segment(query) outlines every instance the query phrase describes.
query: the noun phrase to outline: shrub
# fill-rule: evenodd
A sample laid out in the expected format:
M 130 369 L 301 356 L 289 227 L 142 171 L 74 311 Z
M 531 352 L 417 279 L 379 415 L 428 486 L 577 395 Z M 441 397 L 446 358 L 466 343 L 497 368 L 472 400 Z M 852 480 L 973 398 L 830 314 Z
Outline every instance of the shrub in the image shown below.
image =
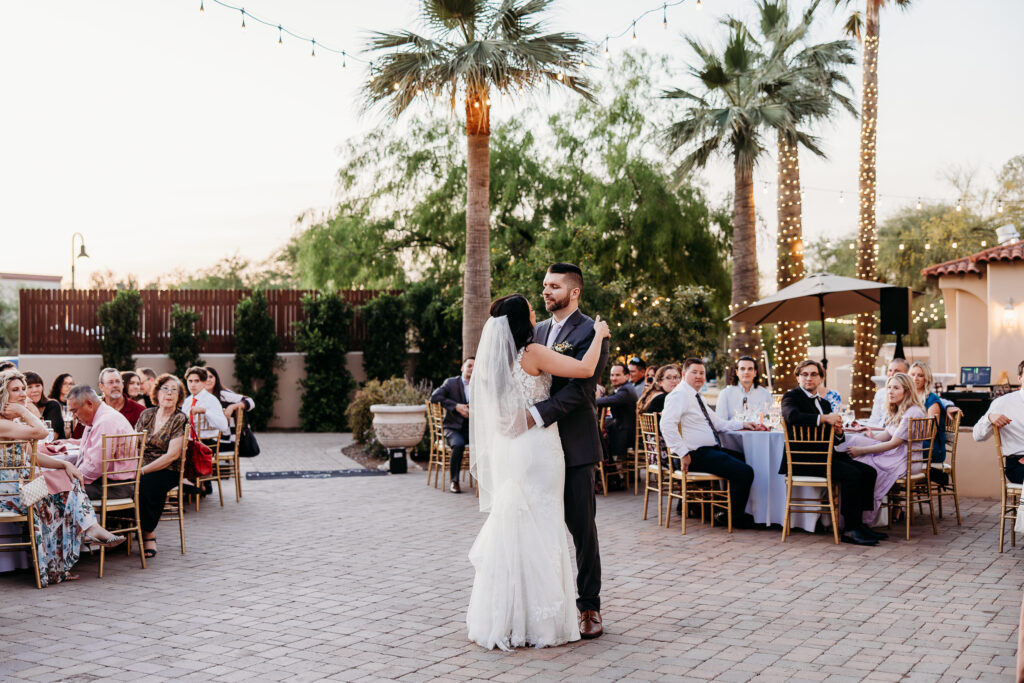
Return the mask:
M 235 357 L 234 366 L 240 392 L 253 398 L 256 407 L 246 416 L 254 430 L 264 430 L 273 416 L 273 409 L 277 396 L 278 379 L 276 371 L 282 364 L 278 356 L 281 342 L 275 331 L 274 320 L 269 314 L 267 296 L 262 290 L 256 290 L 236 306 L 234 323 Z
M 339 293 L 321 293 L 316 296 L 306 295 L 301 302 L 306 319 L 296 323 L 296 349 L 305 354 L 306 378 L 300 382 L 305 389 L 299 413 L 302 429 L 309 431 L 345 431 L 345 419 L 349 396 L 355 384 L 347 369 L 346 356 L 350 343 L 350 331 L 353 318 L 353 310 Z
M 188 367 L 205 365 L 205 361 L 200 360 L 200 346 L 208 337 L 207 331 L 197 331 L 197 326 L 202 314 L 193 310 L 184 308 L 177 304 L 173 304 L 170 313 L 170 324 L 168 348 L 168 355 L 175 365 L 175 374 L 182 379 Z
M 350 428 L 357 443 L 367 445 L 370 452 L 382 456 L 386 451 L 377 441 L 372 425 L 373 415 L 369 407 L 376 404 L 397 405 L 424 405 L 429 399 L 432 387 L 426 381 L 412 385 L 405 378 L 394 377 L 385 381 L 370 380 L 356 393 L 346 412 Z M 425 432 L 425 437 L 416 448 L 420 452 L 428 444 L 429 436 Z
M 404 374 L 407 355 L 407 339 L 408 325 L 402 298 L 383 293 L 360 308 L 360 312 L 367 331 L 363 349 L 363 357 L 364 369 L 368 378 L 381 380 L 392 376 Z
M 462 319 L 461 294 L 456 291 L 447 291 L 433 281 L 424 281 L 410 285 L 402 295 L 411 329 L 413 341 L 419 350 L 415 365 L 415 379 L 429 381 L 436 386 L 446 378 L 460 374 L 462 357 L 461 338 Z
M 97 320 L 104 330 L 100 340 L 103 366 L 126 369 L 135 367 L 133 355 L 137 345 L 136 336 L 140 327 L 140 314 L 142 307 L 142 298 L 137 290 L 122 290 L 117 292 L 113 300 L 103 303 L 97 310 Z

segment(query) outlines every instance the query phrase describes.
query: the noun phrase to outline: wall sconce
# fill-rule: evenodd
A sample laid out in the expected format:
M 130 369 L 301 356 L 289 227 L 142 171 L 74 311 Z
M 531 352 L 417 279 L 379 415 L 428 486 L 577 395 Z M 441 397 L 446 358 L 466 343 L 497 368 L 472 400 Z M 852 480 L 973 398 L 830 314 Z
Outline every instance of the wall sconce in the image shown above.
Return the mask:
M 1011 298 L 1004 308 L 1002 319 L 1003 327 L 1011 329 L 1016 328 L 1018 320 L 1013 300 Z

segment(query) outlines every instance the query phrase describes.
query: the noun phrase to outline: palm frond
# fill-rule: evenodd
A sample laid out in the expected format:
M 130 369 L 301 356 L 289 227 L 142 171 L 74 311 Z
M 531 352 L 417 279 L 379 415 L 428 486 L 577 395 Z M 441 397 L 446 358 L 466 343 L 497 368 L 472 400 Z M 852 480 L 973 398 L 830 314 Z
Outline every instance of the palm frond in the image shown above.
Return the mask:
M 863 14 L 859 11 L 853 11 L 844 24 L 844 32 L 859 41 L 862 41 L 862 35 L 864 24 Z

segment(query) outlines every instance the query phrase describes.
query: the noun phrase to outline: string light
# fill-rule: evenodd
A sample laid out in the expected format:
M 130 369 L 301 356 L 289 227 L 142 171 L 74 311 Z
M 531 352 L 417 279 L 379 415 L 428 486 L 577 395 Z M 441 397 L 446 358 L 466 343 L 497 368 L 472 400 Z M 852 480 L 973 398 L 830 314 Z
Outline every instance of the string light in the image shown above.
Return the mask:
M 1000 200 L 997 205 L 997 213 L 1003 213 L 1003 202 Z
M 278 24 L 279 35 L 279 39 L 278 44 L 283 44 L 283 31 L 282 27 Z
M 634 20 L 633 24 L 632 39 L 635 43 L 638 39 L 636 31 L 636 23 Z
M 698 11 L 702 9 L 702 0 L 697 0 L 696 3 L 696 8 Z
M 205 11 L 204 4 L 203 0 L 201 0 L 199 11 L 202 12 L 204 12 Z
M 962 204 L 960 200 L 958 200 L 956 207 L 956 211 L 959 212 L 963 211 L 962 210 Z
M 917 210 L 921 210 L 922 208 L 922 203 L 920 198 L 918 198 L 916 206 Z
M 244 8 L 240 9 L 242 17 L 241 28 L 244 29 L 246 28 L 245 18 L 246 12 Z
M 667 30 L 668 26 L 667 13 L 667 8 L 666 4 L 663 4 L 663 28 Z

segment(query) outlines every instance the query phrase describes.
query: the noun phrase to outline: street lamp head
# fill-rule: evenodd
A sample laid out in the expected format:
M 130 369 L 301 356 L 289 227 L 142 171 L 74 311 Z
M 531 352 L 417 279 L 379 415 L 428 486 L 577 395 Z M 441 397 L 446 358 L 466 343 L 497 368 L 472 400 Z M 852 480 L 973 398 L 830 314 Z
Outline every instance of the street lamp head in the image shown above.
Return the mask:
M 80 248 L 80 253 L 78 254 L 78 258 L 82 258 L 84 257 L 88 258 L 89 256 L 86 251 L 85 247 L 83 242 Z

